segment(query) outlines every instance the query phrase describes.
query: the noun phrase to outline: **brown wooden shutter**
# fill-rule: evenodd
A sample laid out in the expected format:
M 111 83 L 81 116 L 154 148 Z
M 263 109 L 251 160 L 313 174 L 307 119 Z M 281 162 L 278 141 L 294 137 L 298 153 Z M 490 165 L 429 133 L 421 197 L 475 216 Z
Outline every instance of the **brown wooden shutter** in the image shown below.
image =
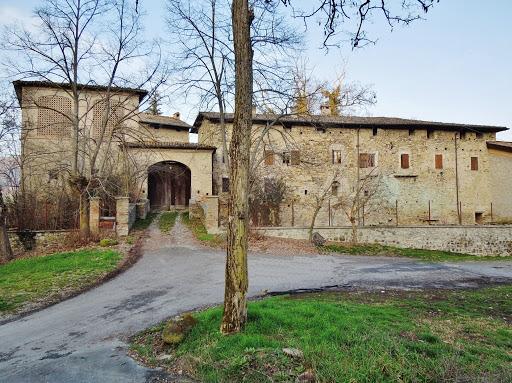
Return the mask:
M 366 168 L 368 167 L 369 155 L 366 153 L 360 153 L 359 158 L 359 167 L 362 168 Z
M 478 157 L 471 157 L 471 170 L 476 170 L 474 171 L 478 170 Z
M 291 165 L 300 165 L 300 151 L 296 150 L 292 150 L 290 155 L 291 157 L 291 162 L 290 160 Z
M 409 167 L 409 154 L 404 154 L 406 153 L 402 154 L 401 155 L 401 168 L 404 169 L 408 169 Z
M 438 169 L 443 169 L 443 155 L 441 154 L 436 154 L 435 157 L 435 168 Z
M 270 150 L 265 150 L 264 153 L 264 159 L 265 165 L 273 165 L 274 163 L 274 152 Z

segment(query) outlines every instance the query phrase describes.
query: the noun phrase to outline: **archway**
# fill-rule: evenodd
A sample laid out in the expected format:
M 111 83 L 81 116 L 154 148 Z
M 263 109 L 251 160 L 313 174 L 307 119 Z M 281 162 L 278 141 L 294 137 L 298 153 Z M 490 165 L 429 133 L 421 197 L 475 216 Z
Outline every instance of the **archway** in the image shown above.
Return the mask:
M 191 195 L 191 173 L 189 168 L 185 165 L 181 163 L 173 161 L 163 161 L 150 166 L 148 169 L 148 196 L 152 209 L 162 209 L 166 210 L 175 207 L 183 207 L 188 206 Z

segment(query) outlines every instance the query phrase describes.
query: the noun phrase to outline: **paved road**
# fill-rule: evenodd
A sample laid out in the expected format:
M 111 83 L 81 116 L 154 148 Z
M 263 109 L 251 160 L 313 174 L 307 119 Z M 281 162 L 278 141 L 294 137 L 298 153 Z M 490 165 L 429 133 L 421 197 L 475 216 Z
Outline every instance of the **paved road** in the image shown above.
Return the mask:
M 0 382 L 49 382 L 54 383 L 67 382 L 151 382 L 160 373 L 140 366 L 126 355 L 126 340 L 128 336 L 179 312 L 222 301 L 223 291 L 224 252 L 209 249 L 196 245 L 189 232 L 179 223 L 169 237 L 163 237 L 154 229 L 145 246 L 145 255 L 135 266 L 111 281 L 79 296 L 0 327 Z M 476 283 L 512 277 L 512 262 L 487 262 L 451 264 L 427 264 L 399 258 L 340 256 L 303 256 L 285 257 L 251 254 L 249 259 L 250 275 L 250 294 L 254 295 L 264 290 L 282 290 L 333 285 L 349 285 L 368 288 L 404 288 L 452 286 L 459 287 L 472 286 Z

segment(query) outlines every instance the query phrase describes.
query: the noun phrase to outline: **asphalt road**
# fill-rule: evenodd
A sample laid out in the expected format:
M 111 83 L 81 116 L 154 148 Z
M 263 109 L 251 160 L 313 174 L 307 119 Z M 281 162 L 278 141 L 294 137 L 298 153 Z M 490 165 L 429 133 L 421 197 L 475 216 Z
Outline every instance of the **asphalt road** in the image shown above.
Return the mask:
M 67 382 L 149 382 L 158 380 L 160 372 L 143 368 L 126 355 L 127 337 L 168 317 L 187 310 L 221 302 L 223 295 L 224 253 L 196 245 L 182 225 L 178 224 L 170 235 L 163 237 L 155 229 L 146 243 L 144 255 L 132 268 L 110 281 L 88 292 L 20 319 L 0 326 L 0 382 L 23 383 L 49 382 L 54 383 Z M 255 295 L 264 290 L 278 291 L 329 286 L 374 288 L 471 287 L 479 284 L 512 278 L 512 262 L 475 262 L 431 264 L 405 259 L 384 257 L 328 256 L 277 256 L 250 254 L 249 260 L 250 276 L 250 294 Z

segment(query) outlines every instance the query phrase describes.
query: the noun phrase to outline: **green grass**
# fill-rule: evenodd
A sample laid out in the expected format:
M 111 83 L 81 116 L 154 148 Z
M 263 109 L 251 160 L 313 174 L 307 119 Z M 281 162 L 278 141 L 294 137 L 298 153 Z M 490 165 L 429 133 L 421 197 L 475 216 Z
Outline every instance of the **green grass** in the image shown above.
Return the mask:
M 159 218 L 159 223 L 158 221 L 159 228 L 162 233 L 169 233 L 170 231 L 173 227 L 175 223 L 176 219 L 178 215 L 178 212 L 162 212 Z
M 183 223 L 189 227 L 193 233 L 196 238 L 200 241 L 206 244 L 213 246 L 222 246 L 225 242 L 224 238 L 220 235 L 214 234 L 209 234 L 206 229 L 202 223 L 199 219 L 191 219 L 188 212 L 182 213 L 182 219 Z
M 467 254 L 433 250 L 414 249 L 406 248 L 401 248 L 376 244 L 360 244 L 354 245 L 338 243 L 329 243 L 321 247 L 321 252 L 334 253 L 339 253 L 355 255 L 382 256 L 398 256 L 414 258 L 426 261 L 463 261 L 468 260 L 473 261 L 478 260 L 482 261 L 493 260 L 509 260 L 511 257 L 489 256 L 478 256 Z
M 294 382 L 297 376 L 307 370 L 313 370 L 318 382 L 512 382 L 512 286 L 471 291 L 438 292 L 367 293 L 361 292 L 329 293 L 295 296 L 273 297 L 249 304 L 249 319 L 243 333 L 229 336 L 219 335 L 221 308 L 213 308 L 196 314 L 199 323 L 176 349 L 168 349 L 160 340 L 161 324 L 132 338 L 132 352 L 150 365 L 181 369 L 202 382 Z M 281 351 L 284 347 L 298 348 L 304 352 L 304 359 L 291 358 Z M 169 361 L 158 361 L 157 356 L 163 353 L 173 356 Z
M 63 291 L 69 291 L 78 289 L 95 281 L 100 277 L 116 267 L 121 258 L 120 254 L 114 250 L 104 249 L 87 249 L 74 252 L 59 253 L 47 256 L 19 259 L 0 266 L 0 313 L 16 310 L 25 303 L 54 298 L 60 296 Z
M 149 212 L 151 213 L 148 213 L 145 219 L 137 219 L 134 224 L 132 228 L 132 230 L 144 230 L 148 228 L 158 214 L 154 212 Z

